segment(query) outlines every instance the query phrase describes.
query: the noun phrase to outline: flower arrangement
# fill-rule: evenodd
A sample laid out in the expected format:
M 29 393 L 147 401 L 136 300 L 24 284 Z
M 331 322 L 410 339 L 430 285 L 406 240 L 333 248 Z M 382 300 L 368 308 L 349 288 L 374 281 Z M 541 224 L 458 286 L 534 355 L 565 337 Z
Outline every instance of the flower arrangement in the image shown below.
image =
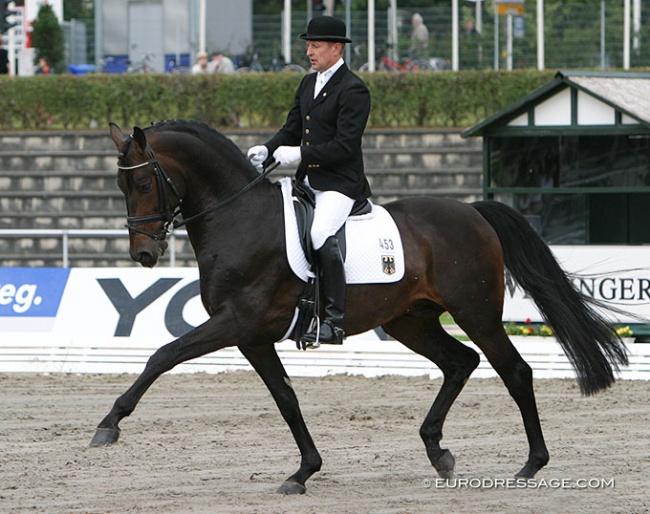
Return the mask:
M 504 324 L 505 331 L 508 335 L 527 336 L 534 336 L 549 337 L 554 335 L 552 328 L 546 325 L 539 323 L 533 323 L 531 319 L 527 318 L 523 323 L 524 324 L 509 322 Z M 634 333 L 629 326 L 618 326 L 614 329 L 619 337 L 633 337 Z
M 621 337 L 631 337 L 635 334 L 634 333 L 630 328 L 629 326 L 620 326 L 616 328 L 616 333 Z
M 534 336 L 549 337 L 554 335 L 550 326 L 538 323 L 533 323 L 531 319 L 527 318 L 523 324 L 519 324 L 511 322 L 503 324 L 507 335 L 530 336 Z

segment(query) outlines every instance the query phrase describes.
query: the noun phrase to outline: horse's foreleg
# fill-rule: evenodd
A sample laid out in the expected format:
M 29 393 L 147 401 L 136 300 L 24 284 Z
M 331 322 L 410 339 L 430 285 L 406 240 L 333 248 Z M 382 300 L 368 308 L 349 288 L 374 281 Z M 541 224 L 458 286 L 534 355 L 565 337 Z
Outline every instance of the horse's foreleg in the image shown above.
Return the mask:
M 455 464 L 453 454 L 447 449 L 441 448 L 440 443 L 443 436 L 442 429 L 447 415 L 452 405 L 460 393 L 471 374 L 478 365 L 479 357 L 475 351 L 460 343 L 444 331 L 439 322 L 438 313 L 426 311 L 404 316 L 385 325 L 384 330 L 415 352 L 429 359 L 439 367 L 443 374 L 443 383 L 420 429 L 420 434 L 430 461 L 438 473 L 443 478 L 452 478 Z
M 248 360 L 267 386 L 290 429 L 301 453 L 301 467 L 281 485 L 277 492 L 283 494 L 302 494 L 306 492 L 305 482 L 315 473 L 320 470 L 322 461 L 304 421 L 295 392 L 273 345 L 269 344 L 255 347 L 240 347 L 241 352 Z
M 119 424 L 121 420 L 131 414 L 144 394 L 159 376 L 183 362 L 221 348 L 214 341 L 214 335 L 209 321 L 180 338 L 158 349 L 149 359 L 142 373 L 125 393 L 118 397 L 109 413 L 99 424 L 90 446 L 105 446 L 115 443 L 119 439 L 120 431 Z

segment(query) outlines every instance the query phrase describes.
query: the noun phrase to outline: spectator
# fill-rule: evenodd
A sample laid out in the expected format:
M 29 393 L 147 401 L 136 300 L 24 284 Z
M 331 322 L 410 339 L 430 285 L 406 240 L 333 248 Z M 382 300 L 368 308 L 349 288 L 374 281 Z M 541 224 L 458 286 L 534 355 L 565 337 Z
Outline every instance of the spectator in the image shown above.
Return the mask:
M 6 49 L 2 48 L 3 42 L 2 35 L 0 35 L 0 74 L 9 74 L 9 66 L 8 53 Z
M 411 58 L 427 58 L 429 51 L 429 33 L 428 29 L 424 23 L 422 16 L 418 13 L 414 13 L 411 20 L 412 27 L 413 27 L 411 35 L 411 47 L 409 51 Z
M 474 21 L 470 19 L 464 25 L 464 29 L 466 34 L 469 35 L 473 35 L 471 36 L 478 34 L 478 33 L 475 27 Z
M 209 72 L 208 65 L 208 56 L 205 51 L 198 52 L 196 57 L 197 61 L 192 68 L 192 74 L 200 74 Z
M 43 74 L 45 75 L 50 74 L 54 74 L 55 72 L 51 66 L 48 58 L 44 57 L 40 57 L 39 60 L 38 65 L 35 71 L 36 75 Z
M 209 72 L 214 73 L 235 73 L 235 67 L 233 62 L 230 58 L 226 56 L 220 51 L 216 51 L 212 53 L 212 59 L 208 66 Z

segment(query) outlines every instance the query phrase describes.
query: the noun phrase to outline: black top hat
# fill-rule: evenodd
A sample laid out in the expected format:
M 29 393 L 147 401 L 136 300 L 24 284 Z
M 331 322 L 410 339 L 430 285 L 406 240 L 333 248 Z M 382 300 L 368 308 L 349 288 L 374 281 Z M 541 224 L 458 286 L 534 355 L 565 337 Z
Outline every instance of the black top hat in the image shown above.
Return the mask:
M 327 41 L 345 43 L 350 43 L 353 41 L 346 37 L 346 27 L 344 22 L 338 18 L 324 15 L 317 17 L 311 19 L 307 27 L 307 32 L 300 35 L 300 39 L 308 40 Z

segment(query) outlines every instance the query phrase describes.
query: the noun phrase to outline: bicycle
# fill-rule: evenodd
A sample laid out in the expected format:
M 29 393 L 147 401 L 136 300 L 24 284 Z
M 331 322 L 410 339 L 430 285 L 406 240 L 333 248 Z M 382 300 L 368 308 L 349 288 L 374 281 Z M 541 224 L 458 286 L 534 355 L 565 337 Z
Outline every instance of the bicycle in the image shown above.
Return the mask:
M 306 69 L 296 63 L 287 63 L 282 55 L 278 55 L 272 62 L 272 64 L 268 71 L 277 72 L 293 72 L 306 73 Z M 262 72 L 266 71 L 259 61 L 257 52 L 246 56 L 240 60 L 244 65 L 237 68 L 236 73 L 258 72 Z
M 419 58 L 417 59 L 412 59 L 408 58 L 402 63 L 394 60 L 384 55 L 380 60 L 379 65 L 375 68 L 381 71 L 401 72 L 424 71 L 432 71 L 436 68 L 426 59 Z M 368 71 L 369 67 L 369 63 L 364 63 L 359 69 L 360 72 Z
M 432 71 L 436 69 L 430 61 L 429 59 L 421 58 L 407 58 L 401 63 L 391 58 L 386 55 L 382 55 L 376 68 L 379 71 L 404 72 L 421 71 Z M 360 72 L 368 71 L 369 63 L 366 62 L 358 68 Z M 392 45 L 387 43 L 387 48 L 390 49 Z
M 148 53 L 143 55 L 138 65 L 133 65 L 133 63 L 129 61 L 126 73 L 156 73 L 151 63 L 151 59 L 155 56 Z

